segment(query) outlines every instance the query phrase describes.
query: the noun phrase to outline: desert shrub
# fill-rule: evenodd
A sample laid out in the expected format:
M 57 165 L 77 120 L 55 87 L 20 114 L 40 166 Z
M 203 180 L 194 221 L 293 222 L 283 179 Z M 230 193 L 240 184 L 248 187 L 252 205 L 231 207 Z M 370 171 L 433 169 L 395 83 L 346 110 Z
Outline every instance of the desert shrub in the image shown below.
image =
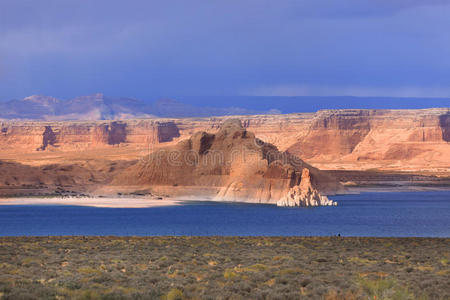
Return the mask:
M 0 238 L 0 299 L 58 298 L 73 299 L 168 299 L 168 297 L 188 299 L 351 299 L 411 299 L 413 294 L 418 300 L 422 294 L 432 299 L 449 299 L 450 293 L 448 286 L 448 239 L 391 239 L 381 240 L 369 238 L 273 238 L 247 237 L 243 238 L 225 237 L 79 237 L 7 238 Z M 390 242 L 397 253 L 386 252 L 385 242 Z M 357 273 L 362 279 L 355 279 Z M 406 290 L 402 285 L 409 286 Z
M 250 266 L 242 269 L 244 270 L 242 271 L 253 272 L 260 272 L 264 271 L 268 269 L 268 266 L 261 264 L 255 264 Z
M 102 272 L 98 270 L 91 267 L 84 266 L 77 269 L 78 272 L 85 275 L 94 275 L 92 274 L 100 275 Z
M 102 283 L 106 283 L 114 281 L 112 280 L 114 279 L 110 276 L 106 274 L 102 274 L 98 276 L 97 276 L 92 279 L 92 282 L 101 284 Z
M 76 290 L 81 288 L 82 286 L 80 282 L 76 281 L 67 281 L 69 282 L 65 282 L 64 285 L 67 288 L 71 290 Z
M 359 264 L 368 265 L 375 264 L 376 262 L 376 261 L 363 258 L 357 257 L 352 257 L 347 260 L 350 262 Z
M 309 272 L 309 271 L 296 267 L 292 268 L 288 268 L 280 270 L 279 273 L 280 275 L 295 274 L 308 274 Z
M 224 273 L 224 278 L 226 279 L 230 279 L 240 276 L 233 270 L 235 269 L 226 269 Z
M 236 281 L 230 288 L 232 292 L 233 290 L 233 293 L 243 295 L 248 295 L 251 291 L 252 289 L 248 282 L 244 281 Z
M 431 272 L 435 269 L 431 266 L 419 266 L 418 265 L 417 270 L 424 272 Z
M 78 299 L 83 300 L 92 300 L 101 299 L 101 297 L 99 293 L 95 291 L 89 290 L 84 290 L 86 291 L 82 291 L 79 297 L 77 297 Z
M 360 277 L 357 282 L 362 291 L 366 294 L 373 299 L 391 299 L 402 300 L 415 299 L 413 295 L 409 292 L 407 288 L 400 285 L 394 279 L 388 278 L 371 280 Z
M 279 261 L 292 260 L 294 259 L 290 256 L 284 255 L 277 255 L 279 256 L 274 256 L 272 260 L 275 261 Z
M 312 281 L 310 278 L 304 278 L 306 279 L 302 279 L 300 283 L 301 287 L 305 287 L 309 285 Z
M 446 270 L 441 270 L 436 273 L 437 275 L 444 276 L 450 275 L 450 269 L 444 269 Z
M 183 299 L 183 293 L 180 289 L 174 288 L 167 293 L 167 294 L 165 298 L 167 300 L 179 300 Z
M 23 282 L 17 285 L 12 289 L 7 292 L 5 292 L 1 299 L 51 299 L 55 297 L 55 291 L 52 289 L 41 284 L 29 282 L 29 283 Z
M 343 292 L 341 293 L 333 289 L 329 291 L 324 297 L 325 300 L 357 300 L 362 298 L 359 292 L 349 291 Z

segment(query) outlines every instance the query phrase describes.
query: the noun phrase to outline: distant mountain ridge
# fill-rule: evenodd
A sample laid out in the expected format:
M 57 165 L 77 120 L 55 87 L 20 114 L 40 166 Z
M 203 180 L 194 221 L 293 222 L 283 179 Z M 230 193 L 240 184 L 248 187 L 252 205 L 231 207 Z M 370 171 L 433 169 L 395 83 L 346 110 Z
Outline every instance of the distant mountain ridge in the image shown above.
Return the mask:
M 107 97 L 100 93 L 91 95 L 82 96 L 67 100 L 62 100 L 51 96 L 33 95 L 20 100 L 12 100 L 5 102 L 0 102 L 0 119 L 39 120 L 59 121 L 74 120 L 109 120 L 160 117 L 175 117 L 173 118 L 237 115 L 272 113 L 281 113 L 278 111 L 262 111 L 247 109 L 236 107 L 220 108 L 216 107 L 198 107 L 190 105 L 171 99 L 161 99 L 151 103 L 136 99 L 120 97 Z
M 260 96 L 180 96 L 175 99 L 165 98 L 152 102 L 126 97 L 111 97 L 98 93 L 92 95 L 82 96 L 67 100 L 62 100 L 54 97 L 39 95 L 30 96 L 20 100 L 0 101 L 0 119 L 9 120 L 38 120 L 59 121 L 82 120 L 111 120 L 158 117 L 163 118 L 183 118 L 240 115 L 279 114 L 314 112 L 321 110 L 346 109 L 420 109 L 446 107 L 450 107 L 450 98 L 415 98 L 381 97 L 326 96 L 321 97 L 311 96 L 295 96 L 291 97 L 277 96 L 272 97 Z

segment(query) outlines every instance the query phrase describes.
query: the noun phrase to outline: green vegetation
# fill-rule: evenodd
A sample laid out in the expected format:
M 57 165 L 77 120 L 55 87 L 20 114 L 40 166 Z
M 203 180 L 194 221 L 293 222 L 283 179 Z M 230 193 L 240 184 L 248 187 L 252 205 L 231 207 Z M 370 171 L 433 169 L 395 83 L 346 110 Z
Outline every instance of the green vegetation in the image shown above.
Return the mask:
M 363 278 L 359 278 L 358 285 L 362 288 L 362 292 L 370 297 L 370 299 L 390 299 L 403 300 L 416 299 L 411 293 L 409 293 L 407 288 L 398 284 L 396 281 L 390 278 L 382 279 L 371 280 Z
M 292 237 L 2 237 L 0 241 L 0 299 L 218 299 L 394 299 L 450 299 L 450 288 L 448 284 L 449 239 L 424 239 L 418 238 L 396 239 L 386 238 Z

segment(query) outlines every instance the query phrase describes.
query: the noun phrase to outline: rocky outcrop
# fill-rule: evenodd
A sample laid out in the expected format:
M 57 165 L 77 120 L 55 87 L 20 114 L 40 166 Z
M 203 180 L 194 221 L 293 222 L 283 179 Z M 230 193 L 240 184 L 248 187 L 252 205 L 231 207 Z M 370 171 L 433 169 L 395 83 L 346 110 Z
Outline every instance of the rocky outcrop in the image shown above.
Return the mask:
M 176 138 L 180 137 L 180 133 L 178 128 L 176 124 L 172 121 L 168 122 L 158 122 L 157 124 L 157 128 L 158 142 L 161 143 L 173 141 Z
M 302 207 L 319 206 L 336 206 L 337 202 L 331 200 L 326 196 L 320 194 L 318 190 L 313 187 L 311 183 L 311 177 L 309 169 L 304 168 L 302 172 L 301 181 L 299 185 L 296 185 L 289 190 L 287 194 L 277 201 L 277 206 L 291 206 L 295 207 L 298 206 Z
M 55 145 L 56 137 L 56 136 L 51 127 L 52 126 L 46 126 L 43 135 L 43 139 L 42 146 L 37 150 L 45 150 L 49 145 L 53 146 Z
M 245 128 L 255 134 L 258 138 L 274 145 L 279 149 L 300 157 L 316 167 L 323 169 L 338 169 L 357 170 L 374 168 L 405 171 L 430 170 L 428 171 L 450 172 L 450 118 L 447 108 L 419 110 L 326 110 L 315 113 L 276 115 L 257 115 L 240 117 Z M 62 152 L 98 150 L 111 151 L 116 147 L 129 149 L 124 159 L 135 159 L 143 153 L 143 149 L 153 149 L 167 145 L 171 145 L 188 138 L 197 131 L 204 131 L 214 135 L 228 117 L 211 117 L 209 118 L 163 119 L 141 119 L 117 121 L 57 122 L 38 122 L 6 121 L 0 122 L 0 154 L 10 151 L 25 153 L 36 152 L 43 144 L 43 133 L 49 125 L 55 136 L 54 147 L 46 147 L 46 150 Z M 39 104 L 53 101 L 39 100 Z
M 450 112 L 447 112 L 447 113 L 440 116 L 439 119 L 441 129 L 442 133 L 442 137 L 444 141 L 449 142 L 450 142 Z
M 0 122 L 1 133 L 0 136 L 0 151 L 19 151 L 22 153 L 29 153 L 49 149 L 48 144 L 55 147 L 51 149 L 55 151 L 65 152 L 83 150 L 90 150 L 102 148 L 107 149 L 111 146 L 115 146 L 127 144 L 135 148 L 158 144 L 158 122 L 153 120 L 146 120 L 144 121 L 135 121 L 131 122 L 123 121 L 76 122 L 24 122 L 16 121 Z
M 369 184 L 379 181 L 381 175 L 391 178 L 389 174 L 396 174 L 392 179 L 381 179 L 394 186 L 407 173 L 409 185 L 421 179 L 414 175 L 430 176 L 426 181 L 439 183 L 440 178 L 450 178 L 450 118 L 447 108 L 420 110 L 333 110 L 304 114 L 240 116 L 243 127 L 233 131 L 233 135 L 225 134 L 224 124 L 230 117 L 193 118 L 187 119 L 141 119 L 117 121 L 26 122 L 20 121 L 0 121 L 0 160 L 39 168 L 21 171 L 5 164 L 1 167 L 1 174 L 5 176 L 4 184 L 0 181 L 0 188 L 20 187 L 22 183 L 37 186 L 42 182 L 46 184 L 59 183 L 107 186 L 113 177 L 117 187 L 121 182 L 112 174 L 119 170 L 116 166 L 110 167 L 117 170 L 111 173 L 109 164 L 120 160 L 134 166 L 134 170 L 127 179 L 128 170 L 117 172 L 123 175 L 123 182 L 128 186 L 135 184 L 139 190 L 146 185 L 159 190 L 161 194 L 198 195 L 205 193 L 205 197 L 233 201 L 244 199 L 264 203 L 275 203 L 287 195 L 300 203 L 302 170 L 306 167 L 310 172 L 310 180 L 313 188 L 323 195 L 339 190 L 334 172 L 316 170 L 337 170 L 342 182 Z M 65 167 L 58 171 L 58 179 L 47 181 L 52 172 L 43 170 L 51 163 L 57 165 L 86 164 L 84 170 L 67 171 Z M 169 161 L 170 165 L 153 168 L 148 159 L 151 152 L 160 153 L 152 158 Z M 31 104 L 50 105 L 57 100 L 36 97 L 28 100 Z M 222 159 L 233 164 L 210 164 L 208 160 L 218 162 Z M 91 174 L 92 163 L 104 160 Z M 320 199 L 312 191 L 308 199 Z M 76 183 L 70 183 L 72 178 L 79 178 Z M 175 148 L 175 153 L 166 151 Z M 140 163 L 133 165 L 138 158 Z M 297 165 L 299 156 L 302 160 Z
M 108 136 L 107 140 L 109 145 L 115 145 L 126 142 L 126 138 L 127 134 L 126 129 L 127 124 L 122 122 L 111 122 L 111 123 L 107 128 L 107 132 Z
M 312 123 L 304 137 L 299 141 L 290 146 L 288 150 L 306 159 L 318 156 L 343 156 L 351 153 L 355 148 L 367 135 L 370 131 L 370 116 L 371 112 L 366 110 L 347 110 L 343 111 L 319 111 L 313 119 Z
M 232 201 L 276 204 L 292 188 L 301 183 L 302 170 L 307 169 L 313 178 L 309 178 L 309 185 L 314 192 L 318 190 L 324 193 L 335 193 L 344 189 L 334 177 L 307 164 L 297 157 L 285 152 L 281 152 L 274 146 L 257 139 L 254 134 L 242 127 L 240 120 L 230 119 L 223 124 L 218 132 L 214 134 L 203 132 L 199 132 L 171 147 L 163 148 L 154 152 L 135 165 L 126 170 L 111 183 L 118 186 L 129 185 L 148 186 L 154 193 L 163 192 L 171 196 L 203 198 L 221 201 Z M 314 202 L 312 197 L 311 205 L 318 205 L 325 202 L 318 201 Z
M 107 161 L 100 158 L 94 161 L 82 161 L 72 162 L 68 161 L 60 164 L 47 164 L 40 166 L 34 166 L 13 162 L 9 162 L 0 160 L 0 197 L 5 196 L 44 195 L 48 194 L 53 195 L 66 191 L 75 194 L 83 192 L 91 192 L 96 190 L 101 186 L 107 186 L 110 180 L 120 172 L 134 163 L 130 161 Z

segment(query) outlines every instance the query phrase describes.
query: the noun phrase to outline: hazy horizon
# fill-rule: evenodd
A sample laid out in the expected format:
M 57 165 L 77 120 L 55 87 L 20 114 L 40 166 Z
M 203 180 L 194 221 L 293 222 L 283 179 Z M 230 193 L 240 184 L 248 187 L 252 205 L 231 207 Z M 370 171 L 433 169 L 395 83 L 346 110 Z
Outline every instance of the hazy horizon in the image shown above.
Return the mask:
M 450 106 L 450 98 L 435 98 L 423 97 L 419 98 L 405 97 L 366 97 L 344 96 L 186 96 L 170 97 L 158 96 L 140 99 L 123 96 L 114 96 L 102 94 L 105 99 L 115 100 L 116 99 L 134 99 L 139 101 L 144 106 L 167 100 L 172 100 L 182 105 L 187 105 L 197 109 L 206 108 L 215 108 L 219 109 L 232 108 L 237 108 L 247 110 L 242 114 L 279 113 L 306 113 L 329 109 L 418 109 L 445 108 Z M 4 100 L 0 99 L 0 104 L 5 104 L 12 100 L 23 100 L 17 99 Z M 59 100 L 68 101 L 75 98 L 56 98 Z M 53 97 L 49 95 L 39 95 L 43 96 Z M 90 95 L 78 95 L 81 97 Z M 91 95 L 94 95 L 103 93 L 96 93 Z

